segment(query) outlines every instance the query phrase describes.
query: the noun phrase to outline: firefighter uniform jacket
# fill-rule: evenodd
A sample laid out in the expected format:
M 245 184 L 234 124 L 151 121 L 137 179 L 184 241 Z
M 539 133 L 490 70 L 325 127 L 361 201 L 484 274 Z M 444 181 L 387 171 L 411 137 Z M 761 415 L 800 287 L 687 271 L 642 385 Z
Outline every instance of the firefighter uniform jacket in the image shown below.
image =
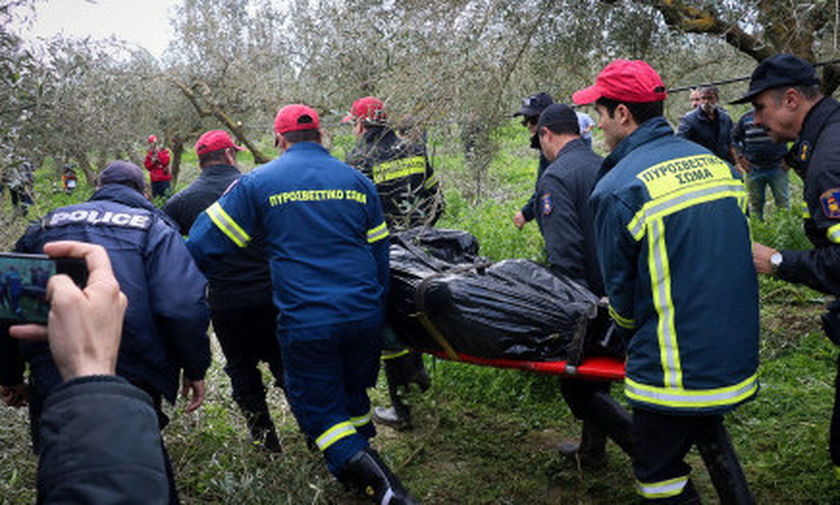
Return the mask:
M 434 224 L 441 212 L 438 180 L 427 158 L 425 146 L 405 141 L 398 138 L 391 128 L 380 126 L 369 126 L 359 144 L 345 161 L 360 170 L 373 181 L 380 196 L 386 220 L 391 228 L 405 229 L 417 226 Z
M 758 289 L 745 210 L 746 198 L 743 186 L 730 166 L 699 145 L 677 138 L 663 117 L 646 120 L 605 159 L 590 200 L 594 215 L 598 258 L 610 302 L 610 313 L 618 326 L 631 332 L 626 369 L 625 392 L 634 407 L 690 415 L 726 412 L 757 394 L 758 338 L 759 332 Z
M 840 141 L 840 102 L 830 97 L 825 97 L 813 107 L 805 119 L 799 139 L 793 150 L 795 157 L 794 167 L 804 182 L 804 198 L 807 208 L 804 225 L 806 234 L 815 248 L 811 250 L 800 251 L 788 250 L 782 251 L 783 261 L 776 273 L 779 278 L 791 282 L 803 284 L 825 293 L 840 295 Z
M 280 311 L 279 326 L 287 329 L 320 326 L 381 317 L 388 284 L 388 233 L 375 187 L 363 174 L 333 157 L 321 145 L 311 142 L 301 142 L 293 145 L 280 157 L 241 177 L 221 198 L 198 217 L 191 230 L 187 245 L 202 269 L 219 256 L 247 245 L 256 232 L 266 234 L 275 304 Z
M 133 189 L 119 184 L 108 184 L 94 194 L 88 202 L 57 209 L 44 216 L 41 224 L 30 227 L 15 247 L 18 252 L 41 253 L 45 243 L 60 240 L 76 240 L 102 245 L 108 252 L 114 273 L 128 301 L 117 365 L 117 373 L 133 381 L 149 386 L 173 403 L 176 399 L 180 369 L 191 380 L 202 380 L 210 362 L 209 340 L 205 332 L 209 321 L 205 298 L 206 280 L 193 261 L 182 239 L 169 220 L 139 193 Z M 46 342 L 22 342 L 23 358 L 29 363 L 34 384 L 39 393 L 45 395 L 61 382 Z M 19 370 L 18 366 L 8 366 L 9 357 L 3 356 L 3 370 Z

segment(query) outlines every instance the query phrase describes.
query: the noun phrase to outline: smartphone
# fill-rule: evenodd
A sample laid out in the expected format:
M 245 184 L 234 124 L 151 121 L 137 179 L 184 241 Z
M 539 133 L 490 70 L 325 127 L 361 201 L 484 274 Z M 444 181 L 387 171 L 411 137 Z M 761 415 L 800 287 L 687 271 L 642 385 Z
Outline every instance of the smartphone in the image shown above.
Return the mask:
M 46 300 L 46 288 L 49 278 L 56 274 L 67 274 L 81 289 L 86 285 L 88 274 L 85 260 L 80 258 L 53 258 L 39 254 L 25 254 L 0 252 L 0 321 L 15 324 L 24 324 L 29 323 L 46 324 L 50 306 Z

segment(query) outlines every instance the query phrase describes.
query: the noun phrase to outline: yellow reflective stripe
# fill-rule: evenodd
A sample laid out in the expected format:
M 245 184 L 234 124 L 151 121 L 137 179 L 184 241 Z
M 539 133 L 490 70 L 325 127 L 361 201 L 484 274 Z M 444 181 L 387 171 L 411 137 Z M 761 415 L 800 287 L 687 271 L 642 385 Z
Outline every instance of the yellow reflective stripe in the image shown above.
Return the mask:
M 355 427 L 361 427 L 371 422 L 371 415 L 372 410 L 369 410 L 367 413 L 361 416 L 353 417 L 350 418 L 350 423 Z
M 395 359 L 406 355 L 410 353 L 410 349 L 406 348 L 399 351 L 383 351 L 381 357 L 382 360 Z
M 608 307 L 608 313 L 616 323 L 621 327 L 627 329 L 635 329 L 635 323 L 634 319 L 630 318 L 626 318 L 622 316 L 610 305 Z
M 383 162 L 375 165 L 372 169 L 373 180 L 376 184 L 417 174 L 425 174 L 426 170 L 426 162 L 424 157 L 420 156 L 400 159 Z
M 215 225 L 239 247 L 245 247 L 250 240 L 250 236 L 227 214 L 217 201 L 207 209 L 206 212 Z
M 674 321 L 674 307 L 671 292 L 670 267 L 665 241 L 664 224 L 663 219 L 657 219 L 649 225 L 648 244 L 649 248 L 648 263 L 654 305 L 658 315 L 657 332 L 660 354 L 660 358 L 664 376 L 664 386 L 682 388 L 682 375 L 679 351 Z
M 432 176 L 427 179 L 426 180 L 424 184 L 424 189 L 429 189 L 435 186 L 438 182 L 437 176 L 436 174 L 432 174 Z
M 389 235 L 389 230 L 388 230 L 385 222 L 376 227 L 368 230 L 367 235 L 367 239 L 368 243 L 373 243 L 386 237 Z
M 645 224 L 652 220 L 661 218 L 689 207 L 714 200 L 732 197 L 739 199 L 739 208 L 741 203 L 740 198 L 744 197 L 745 191 L 743 185 L 737 180 L 731 179 L 725 182 L 715 181 L 711 183 L 693 186 L 687 190 L 676 192 L 668 198 L 656 199 L 646 202 L 626 226 L 628 230 L 635 240 L 640 241 L 644 235 Z
M 358 433 L 351 422 L 346 421 L 334 425 L 319 436 L 315 441 L 318 448 L 322 451 L 324 451 L 336 442 L 348 436 Z
M 828 240 L 834 243 L 840 243 L 840 224 L 836 224 L 828 228 L 827 232 L 827 236 Z
M 653 483 L 642 483 L 636 479 L 636 487 L 638 494 L 648 499 L 672 497 L 681 494 L 688 481 L 688 475 Z
M 810 212 L 807 206 L 807 202 L 800 202 L 801 207 L 800 208 L 802 217 L 806 219 L 811 217 Z
M 724 406 L 738 403 L 750 397 L 758 389 L 758 378 L 756 373 L 748 378 L 734 385 L 721 388 L 698 390 L 688 390 L 680 388 L 672 388 L 652 386 L 639 383 L 625 376 L 625 393 L 628 398 L 641 402 L 675 408 L 707 408 Z

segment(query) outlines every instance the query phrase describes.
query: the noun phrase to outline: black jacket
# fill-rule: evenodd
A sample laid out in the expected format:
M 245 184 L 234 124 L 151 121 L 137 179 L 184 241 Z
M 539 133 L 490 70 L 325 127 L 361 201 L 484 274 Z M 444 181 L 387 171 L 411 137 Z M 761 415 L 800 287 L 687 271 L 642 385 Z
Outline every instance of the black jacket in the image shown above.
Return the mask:
M 777 271 L 778 277 L 787 281 L 803 284 L 825 293 L 840 295 L 840 102 L 830 97 L 826 97 L 813 107 L 805 119 L 798 141 L 792 150 L 795 155 L 795 169 L 804 182 L 804 198 L 808 211 L 804 224 L 806 234 L 815 249 L 800 251 L 788 250 L 782 251 L 783 260 Z
M 37 482 L 38 504 L 141 505 L 166 504 L 170 500 L 157 416 L 148 395 L 120 378 L 111 376 L 92 376 L 72 380 L 58 387 L 46 400 L 41 420 L 42 450 L 39 461 Z
M 533 210 L 546 244 L 547 262 L 553 271 L 560 273 L 585 286 L 598 296 L 604 296 L 605 291 L 596 256 L 592 211 L 587 203 L 603 159 L 592 151 L 581 139 L 575 139 L 564 146 L 539 180 L 537 186 L 538 199 Z
M 528 201 L 521 209 L 522 214 L 526 221 L 532 221 L 535 217 L 535 209 L 539 199 L 538 190 L 538 185 L 541 177 L 549 165 L 548 161 L 542 153 L 537 133 L 531 137 L 531 147 L 538 150 L 539 154 L 539 161 L 537 175 L 535 181 L 535 191 L 531 195 Z
M 221 259 L 204 272 L 209 281 L 209 303 L 212 309 L 228 309 L 259 305 L 270 305 L 272 301 L 272 291 L 265 236 L 257 234 L 247 247 Z M 206 167 L 192 184 L 172 197 L 163 207 L 163 211 L 171 217 L 178 225 L 182 235 L 187 235 L 197 216 L 213 204 L 241 175 L 237 168 L 227 164 L 219 164 Z
M 676 135 L 701 145 L 705 147 L 718 157 L 732 164 L 734 163 L 731 152 L 733 123 L 727 112 L 718 106 L 716 118 L 712 119 L 703 113 L 701 107 L 697 107 L 681 118 Z
M 40 253 L 45 243 L 57 240 L 76 240 L 102 245 L 108 252 L 115 276 L 128 299 L 128 303 L 117 365 L 118 374 L 159 392 L 171 402 L 175 402 L 180 370 L 191 380 L 202 380 L 210 362 L 209 341 L 205 333 L 209 320 L 205 298 L 206 280 L 193 261 L 184 243 L 169 219 L 134 189 L 118 184 L 108 184 L 94 194 L 88 202 L 60 208 L 48 213 L 39 224 L 31 226 L 17 244 L 17 252 Z M 33 384 L 40 395 L 46 395 L 61 382 L 46 342 L 20 342 L 21 353 L 0 354 L 0 384 L 9 385 L 21 382 L 21 358 L 29 363 Z M 10 338 L 4 331 L 0 339 Z
M 430 226 L 436 222 L 443 209 L 439 182 L 427 157 L 425 146 L 421 144 L 415 144 L 398 138 L 391 128 L 379 126 L 369 126 L 359 143 L 345 161 L 362 172 L 373 181 L 381 200 L 383 210 L 390 229 L 405 229 L 423 225 Z

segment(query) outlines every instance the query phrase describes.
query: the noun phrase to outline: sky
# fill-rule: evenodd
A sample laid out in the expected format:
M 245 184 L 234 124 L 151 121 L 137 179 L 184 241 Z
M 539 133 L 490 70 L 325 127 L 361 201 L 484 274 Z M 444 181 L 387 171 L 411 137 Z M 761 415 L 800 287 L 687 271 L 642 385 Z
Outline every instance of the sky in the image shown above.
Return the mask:
M 19 35 L 28 42 L 34 43 L 38 37 L 48 38 L 56 34 L 62 33 L 66 36 L 81 38 L 89 36 L 95 39 L 108 39 L 112 34 L 118 38 L 145 48 L 155 57 L 160 57 L 169 42 L 173 37 L 173 32 L 168 20 L 179 0 L 48 0 L 36 2 L 35 21 L 19 28 Z

